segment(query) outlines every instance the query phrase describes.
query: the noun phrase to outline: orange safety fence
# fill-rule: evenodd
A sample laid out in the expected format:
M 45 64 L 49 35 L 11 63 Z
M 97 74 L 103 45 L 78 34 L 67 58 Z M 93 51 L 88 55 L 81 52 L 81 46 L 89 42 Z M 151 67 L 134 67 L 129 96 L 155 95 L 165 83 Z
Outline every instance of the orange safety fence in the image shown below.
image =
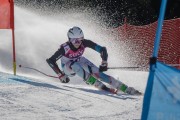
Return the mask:
M 130 58 L 132 62 L 142 65 L 146 65 L 149 63 L 149 59 L 152 55 L 152 52 L 154 44 L 155 36 L 157 25 L 157 21 L 155 22 L 147 25 L 141 26 L 130 25 L 126 23 L 123 24 L 125 25 L 120 26 L 114 30 L 118 31 L 118 40 L 122 41 L 127 44 L 128 44 L 128 49 L 130 49 L 131 53 L 131 57 L 135 57 L 137 59 Z M 159 51 L 158 58 L 158 60 L 163 62 L 164 63 L 173 65 L 177 68 L 180 68 L 179 63 L 180 65 L 180 18 L 176 18 L 178 19 L 165 20 L 163 26 L 162 34 Z

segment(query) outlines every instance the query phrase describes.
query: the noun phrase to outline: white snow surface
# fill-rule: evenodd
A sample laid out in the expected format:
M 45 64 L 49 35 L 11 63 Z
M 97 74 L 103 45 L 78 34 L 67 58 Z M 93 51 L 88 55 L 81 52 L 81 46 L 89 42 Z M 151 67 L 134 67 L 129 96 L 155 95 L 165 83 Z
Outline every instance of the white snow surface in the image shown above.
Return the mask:
M 50 78 L 43 79 L 43 80 L 39 79 L 31 78 L 20 76 L 16 76 L 6 73 L 0 73 L 0 119 L 3 120 L 127 120 L 140 119 L 142 107 L 143 96 L 134 96 L 122 94 L 116 95 L 111 94 L 107 92 L 98 90 L 92 86 L 82 85 L 75 85 L 70 83 L 68 84 L 63 84 L 58 81 L 59 80 L 55 81 Z M 136 83 L 137 88 L 143 92 L 145 87 L 144 86 L 146 79 L 147 73 L 140 72 L 141 76 L 139 74 L 139 81 L 131 81 Z M 132 72 L 135 74 L 138 72 Z

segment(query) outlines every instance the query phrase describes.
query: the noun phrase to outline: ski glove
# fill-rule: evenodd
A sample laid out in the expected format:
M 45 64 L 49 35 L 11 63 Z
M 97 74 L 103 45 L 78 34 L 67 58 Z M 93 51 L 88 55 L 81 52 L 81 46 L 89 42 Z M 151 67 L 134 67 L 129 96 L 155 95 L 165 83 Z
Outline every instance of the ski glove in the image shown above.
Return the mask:
M 65 74 L 60 74 L 62 73 L 58 74 L 59 78 L 62 83 L 68 83 L 70 81 L 69 77 Z
M 108 64 L 107 61 L 102 61 L 101 65 L 99 67 L 99 72 L 107 71 Z

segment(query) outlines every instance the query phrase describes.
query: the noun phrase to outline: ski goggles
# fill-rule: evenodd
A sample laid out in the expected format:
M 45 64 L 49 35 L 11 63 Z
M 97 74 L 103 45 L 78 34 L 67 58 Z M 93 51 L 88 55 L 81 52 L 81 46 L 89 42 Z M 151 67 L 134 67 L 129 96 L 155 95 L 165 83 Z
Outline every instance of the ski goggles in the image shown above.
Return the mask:
M 69 41 L 73 44 L 80 44 L 84 38 L 83 37 L 81 38 L 70 38 Z

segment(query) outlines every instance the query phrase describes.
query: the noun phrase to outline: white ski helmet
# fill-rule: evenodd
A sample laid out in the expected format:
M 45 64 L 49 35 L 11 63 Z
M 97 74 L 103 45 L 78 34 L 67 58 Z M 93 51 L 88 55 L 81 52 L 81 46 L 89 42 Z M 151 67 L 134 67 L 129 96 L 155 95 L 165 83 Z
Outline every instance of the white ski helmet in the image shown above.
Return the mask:
M 74 38 L 84 38 L 84 35 L 82 29 L 78 27 L 74 26 L 73 28 L 69 29 L 68 33 L 67 34 L 67 35 L 69 39 Z

